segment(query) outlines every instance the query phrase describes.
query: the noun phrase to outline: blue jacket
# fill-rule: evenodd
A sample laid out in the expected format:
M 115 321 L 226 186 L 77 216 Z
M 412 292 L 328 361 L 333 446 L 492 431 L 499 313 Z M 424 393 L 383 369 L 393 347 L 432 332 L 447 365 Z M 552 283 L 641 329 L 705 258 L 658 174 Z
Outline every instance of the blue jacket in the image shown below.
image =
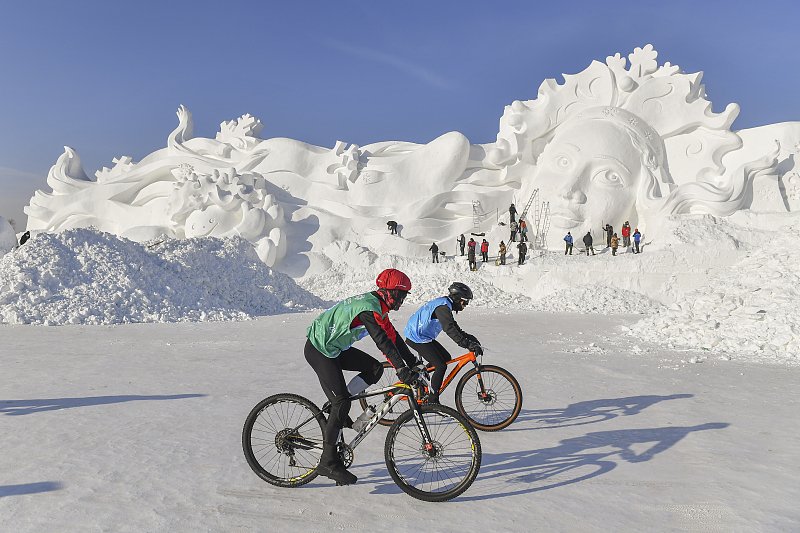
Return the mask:
M 564 241 L 568 243 L 569 244 L 573 244 L 573 237 L 569 234 L 564 237 Z
M 633 238 L 635 242 L 640 242 L 641 237 L 641 233 L 637 231 L 633 234 Z
M 404 330 L 404 336 L 412 341 L 416 343 L 428 343 L 434 340 L 442 331 L 442 325 L 438 319 L 432 317 L 435 309 L 442 305 L 446 305 L 452 312 L 453 306 L 452 301 L 447 297 L 440 297 L 426 303 L 415 312 L 410 318 Z

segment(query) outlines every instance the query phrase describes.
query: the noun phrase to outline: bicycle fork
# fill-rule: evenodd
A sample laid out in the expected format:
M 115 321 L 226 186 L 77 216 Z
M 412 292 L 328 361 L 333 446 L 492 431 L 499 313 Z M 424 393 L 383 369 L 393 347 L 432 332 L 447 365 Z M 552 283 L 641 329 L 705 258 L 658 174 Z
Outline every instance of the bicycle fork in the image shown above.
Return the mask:
M 479 385 L 478 392 L 479 399 L 483 401 L 489 401 L 489 393 L 488 393 L 481 375 L 481 365 L 477 362 L 473 360 L 473 364 L 477 372 L 477 380 Z
M 430 457 L 434 457 L 436 454 L 434 443 L 426 424 L 422 416 L 420 406 L 414 401 L 410 401 L 411 407 L 413 411 L 415 422 L 423 438 L 423 449 Z

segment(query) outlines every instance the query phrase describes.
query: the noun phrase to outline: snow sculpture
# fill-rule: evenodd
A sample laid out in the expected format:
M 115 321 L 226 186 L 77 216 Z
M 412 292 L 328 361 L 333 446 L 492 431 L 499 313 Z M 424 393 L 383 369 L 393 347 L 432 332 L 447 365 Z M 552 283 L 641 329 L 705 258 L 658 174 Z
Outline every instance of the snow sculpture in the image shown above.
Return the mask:
M 644 231 L 657 232 L 662 221 L 669 215 L 692 213 L 727 215 L 753 204 L 752 181 L 761 176 L 771 178 L 772 198 L 770 208 L 781 209 L 775 172 L 779 148 L 778 144 L 729 170 L 723 163 L 724 156 L 743 147 L 743 139 L 729 129 L 740 108 L 730 103 L 722 113 L 713 113 L 701 82 L 702 73 L 684 74 L 668 63 L 659 67 L 651 44 L 630 53 L 630 68 L 619 54 L 607 58 L 605 65 L 596 61 L 577 76 L 566 76 L 563 86 L 547 79 L 541 86 L 536 101 L 515 102 L 504 111 L 498 137 L 489 157 L 497 164 L 507 164 L 508 172 L 523 175 L 522 198 L 538 187 L 543 199 L 550 202 L 551 220 L 550 244 L 558 244 L 567 230 L 578 236 L 609 223 L 618 228 L 626 220 Z
M 0 217 L 0 257 L 14 249 L 17 245 L 16 235 L 13 228 L 8 220 L 1 216 Z
M 191 114 L 182 105 L 178 110 L 179 125 L 168 137 L 167 146 L 136 163 L 129 157 L 115 157 L 113 169 L 103 168 L 91 179 L 83 172 L 77 152 L 67 146 L 47 177 L 53 193 L 37 191 L 26 210 L 29 230 L 56 230 L 90 225 L 139 240 L 163 234 L 178 237 L 240 235 L 254 244 L 263 261 L 298 276 L 326 266 L 334 259 L 325 253 L 331 243 L 350 241 L 377 251 L 424 256 L 431 242 L 452 243 L 459 234 L 473 231 L 473 200 L 487 216 L 480 231 L 491 231 L 496 213 L 505 213 L 511 201 L 523 206 L 535 188 L 552 209 L 551 245 L 559 245 L 564 232 L 598 231 L 606 221 L 618 228 L 625 220 L 653 236 L 669 216 L 688 213 L 727 215 L 741 209 L 784 212 L 800 208 L 800 178 L 794 170 L 794 156 L 779 146 L 798 146 L 800 125 L 791 123 L 735 132 L 729 128 L 740 110 L 735 103 L 714 114 L 701 83 L 702 73 L 685 74 L 669 62 L 659 67 L 651 44 L 623 58 L 620 53 L 595 62 L 579 74 L 566 76 L 561 86 L 552 78 L 542 83 L 536 100 L 514 102 L 503 111 L 496 142 L 473 145 L 459 132 L 449 132 L 424 145 L 404 142 L 380 142 L 360 147 L 339 141 L 331 150 L 284 138 L 261 139 L 262 122 L 249 115 L 222 123 L 214 139 L 194 137 Z M 401 236 L 389 236 L 385 224 L 390 219 L 401 223 Z

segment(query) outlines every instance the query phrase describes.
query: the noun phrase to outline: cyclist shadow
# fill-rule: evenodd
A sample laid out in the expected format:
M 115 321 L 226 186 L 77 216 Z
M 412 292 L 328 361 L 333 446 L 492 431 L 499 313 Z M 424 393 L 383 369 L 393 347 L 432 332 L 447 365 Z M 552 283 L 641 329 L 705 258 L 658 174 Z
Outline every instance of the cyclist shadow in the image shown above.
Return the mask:
M 616 468 L 620 462 L 637 463 L 648 461 L 658 454 L 669 449 L 692 432 L 726 428 L 730 424 L 717 422 L 683 427 L 669 427 L 593 432 L 582 436 L 561 440 L 558 446 L 544 449 L 500 454 L 484 454 L 480 473 L 473 488 L 490 494 L 459 497 L 463 500 L 484 500 L 547 490 L 587 480 L 604 474 Z M 635 448 L 647 448 L 638 454 Z
M 34 494 L 39 493 L 59 490 L 63 489 L 63 484 L 60 482 L 47 481 L 14 485 L 0 485 L 0 497 Z
M 0 400 L 0 413 L 9 416 L 15 416 L 31 414 L 46 411 L 60 410 L 70 408 L 109 404 L 134 401 L 155 400 L 169 400 L 204 397 L 206 394 L 176 394 L 174 395 L 130 395 L 108 396 L 39 399 L 19 400 Z
M 553 409 L 527 410 L 523 409 L 513 424 L 502 432 L 525 431 L 536 429 L 548 429 L 582 425 L 606 421 L 619 416 L 625 416 L 637 414 L 643 410 L 659 402 L 676 399 L 690 398 L 694 395 L 682 393 L 664 396 L 660 395 L 646 395 L 617 398 L 590 400 L 573 403 L 564 408 Z M 537 423 L 538 427 L 522 427 L 527 422 Z

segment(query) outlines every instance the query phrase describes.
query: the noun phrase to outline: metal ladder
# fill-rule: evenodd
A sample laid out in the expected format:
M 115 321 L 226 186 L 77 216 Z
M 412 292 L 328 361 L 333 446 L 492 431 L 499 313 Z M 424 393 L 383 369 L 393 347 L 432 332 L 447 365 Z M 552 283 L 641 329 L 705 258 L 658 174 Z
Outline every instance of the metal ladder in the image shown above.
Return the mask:
M 519 216 L 520 219 L 524 218 L 527 213 L 529 210 L 531 205 L 537 197 L 540 189 L 536 188 L 532 193 L 529 199 L 524 208 L 521 212 Z
M 535 234 L 534 241 L 535 245 L 541 249 L 547 250 L 546 238 L 550 223 L 549 214 L 549 202 L 537 202 L 535 208 Z
M 480 207 L 481 205 L 479 200 L 473 200 L 472 203 L 473 228 L 473 232 L 477 232 L 480 228 L 481 220 L 482 216 L 480 212 Z

